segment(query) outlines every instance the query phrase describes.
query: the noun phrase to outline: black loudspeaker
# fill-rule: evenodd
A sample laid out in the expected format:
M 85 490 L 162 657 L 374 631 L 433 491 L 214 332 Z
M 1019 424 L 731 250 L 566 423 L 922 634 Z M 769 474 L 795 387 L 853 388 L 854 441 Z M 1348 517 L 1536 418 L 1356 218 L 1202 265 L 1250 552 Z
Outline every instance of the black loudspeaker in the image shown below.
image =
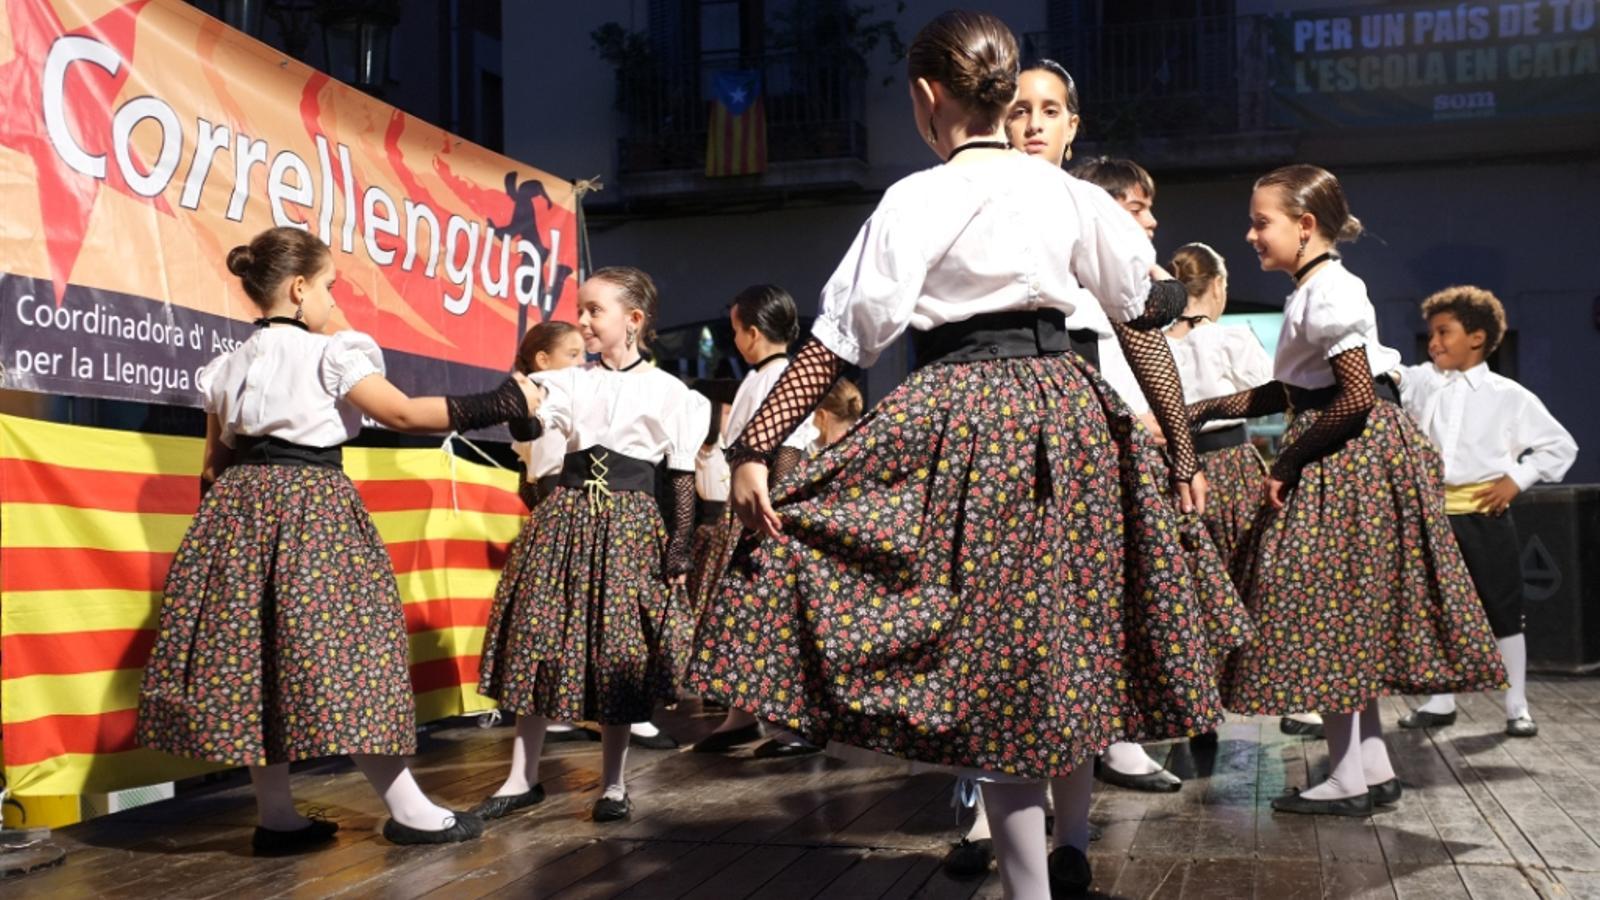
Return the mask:
M 1535 487 L 1517 499 L 1510 509 L 1522 545 L 1521 564 L 1525 587 L 1526 634 L 1529 668 L 1534 671 L 1580 674 L 1600 671 L 1600 485 Z

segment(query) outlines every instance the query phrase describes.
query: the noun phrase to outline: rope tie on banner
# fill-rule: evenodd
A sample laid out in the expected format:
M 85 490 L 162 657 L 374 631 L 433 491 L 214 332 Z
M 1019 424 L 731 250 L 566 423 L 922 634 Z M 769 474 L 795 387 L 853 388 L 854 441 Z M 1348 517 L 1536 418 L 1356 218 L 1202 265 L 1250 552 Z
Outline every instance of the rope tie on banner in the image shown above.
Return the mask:
M 582 201 L 587 194 L 604 190 L 600 174 L 588 179 L 581 179 L 574 182 L 574 191 L 577 225 L 579 233 L 579 239 L 583 260 L 582 271 L 580 275 L 580 281 L 593 271 L 593 267 L 585 215 Z
M 461 435 L 456 431 L 451 431 L 445 438 L 440 448 L 449 460 L 449 471 L 452 507 L 454 513 L 459 514 L 456 468 L 457 456 L 452 447 L 452 443 L 457 440 L 473 451 L 490 465 L 503 470 L 510 471 L 507 467 L 500 463 L 475 444 L 469 439 Z

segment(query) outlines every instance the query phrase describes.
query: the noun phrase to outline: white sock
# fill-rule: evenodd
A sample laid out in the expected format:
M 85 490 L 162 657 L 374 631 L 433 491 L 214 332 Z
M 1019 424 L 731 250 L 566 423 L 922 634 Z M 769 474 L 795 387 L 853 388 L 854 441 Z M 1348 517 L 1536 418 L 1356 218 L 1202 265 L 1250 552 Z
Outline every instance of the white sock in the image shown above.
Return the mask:
M 1297 713 L 1288 715 L 1286 718 L 1303 723 L 1319 725 L 1323 724 L 1322 716 L 1315 712 L 1309 712 L 1307 713 Z
M 434 803 L 422 792 L 403 757 L 359 754 L 351 757 L 382 799 L 392 818 L 401 824 L 411 828 L 429 831 L 443 830 L 453 824 L 456 817 L 455 813 Z
M 1021 783 L 983 783 L 982 789 L 1004 893 L 1007 900 L 1050 900 L 1047 851 L 1044 832 L 1046 786 L 1039 782 Z
M 573 731 L 575 728 L 574 724 L 563 722 L 547 722 L 546 729 L 547 733 L 564 733 Z
M 287 763 L 265 766 L 253 766 L 249 767 L 258 809 L 258 822 L 261 827 L 278 831 L 294 831 L 306 827 L 311 821 L 299 813 L 295 806 L 289 783 L 289 767 Z
M 1149 756 L 1140 743 L 1118 742 L 1111 745 L 1101 757 L 1102 763 L 1123 774 L 1134 775 L 1150 774 L 1161 771 L 1163 767 Z
M 601 725 L 602 743 L 602 784 L 605 797 L 619 800 L 626 796 L 625 767 L 629 745 L 630 725 Z
M 1329 800 L 1355 797 L 1366 793 L 1368 786 L 1362 763 L 1362 746 L 1360 738 L 1360 715 L 1350 713 L 1329 713 L 1323 715 L 1324 729 L 1329 750 L 1329 778 L 1323 782 L 1302 791 L 1300 796 L 1315 800 Z
M 538 783 L 540 760 L 545 733 L 551 723 L 546 717 L 533 715 L 518 716 L 512 748 L 512 759 L 506 779 L 496 791 L 494 796 L 515 796 L 525 793 Z
M 1446 715 L 1456 711 L 1454 695 L 1450 693 L 1432 695 L 1427 701 L 1418 708 L 1419 711 L 1442 715 Z
M 1361 765 L 1366 786 L 1375 786 L 1393 779 L 1395 775 L 1382 734 L 1382 728 L 1376 698 L 1368 702 L 1359 715 Z
M 1054 827 L 1052 835 L 1052 849 L 1070 846 L 1087 853 L 1089 841 L 1089 823 L 1088 816 L 1093 784 L 1092 765 L 1084 763 L 1067 776 L 1055 778 L 1050 781 L 1050 792 L 1054 808 Z
M 1505 712 L 1508 720 L 1530 715 L 1526 694 L 1526 673 L 1527 655 L 1525 635 L 1519 634 L 1497 640 L 1507 674 L 1509 687 L 1505 695 Z
M 630 726 L 630 734 L 648 738 L 654 737 L 660 734 L 659 729 L 653 723 L 646 721 L 647 722 L 635 723 Z

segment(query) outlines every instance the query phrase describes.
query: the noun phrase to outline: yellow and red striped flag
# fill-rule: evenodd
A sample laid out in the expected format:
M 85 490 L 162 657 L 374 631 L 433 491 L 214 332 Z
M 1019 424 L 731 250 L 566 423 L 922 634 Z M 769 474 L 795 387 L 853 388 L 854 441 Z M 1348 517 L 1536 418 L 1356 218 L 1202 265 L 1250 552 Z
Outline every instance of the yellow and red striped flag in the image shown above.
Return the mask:
M 201 440 L 79 427 L 0 415 L 0 752 L 9 789 L 24 795 L 59 795 L 109 791 L 191 775 L 214 767 L 139 748 L 133 742 L 140 678 L 153 641 L 166 570 L 198 503 Z M 476 691 L 478 661 L 488 612 L 507 545 L 520 529 L 524 509 L 516 494 L 518 474 L 459 460 L 437 449 L 346 448 L 345 467 L 373 516 L 395 566 L 410 639 L 412 679 L 420 722 L 492 707 Z
M 714 97 L 710 102 L 706 159 L 706 177 L 723 177 L 759 174 L 767 169 L 766 137 L 767 125 L 763 99 L 761 93 L 761 74 L 759 70 L 736 70 L 717 73 L 714 79 Z

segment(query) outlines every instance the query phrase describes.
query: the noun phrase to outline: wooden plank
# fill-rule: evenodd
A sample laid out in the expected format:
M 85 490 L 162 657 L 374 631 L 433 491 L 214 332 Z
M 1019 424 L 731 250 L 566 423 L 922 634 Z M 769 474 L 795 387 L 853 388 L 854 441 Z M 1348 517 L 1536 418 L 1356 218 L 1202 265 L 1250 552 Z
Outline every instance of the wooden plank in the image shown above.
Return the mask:
M 1282 898 L 1320 897 L 1335 895 L 1324 892 L 1320 866 L 1301 861 L 1262 859 L 1255 866 L 1252 896 L 1258 900 L 1278 900 Z
M 1258 721 L 1224 723 L 1218 730 L 1218 745 L 1210 763 L 1210 776 L 1199 783 L 1186 785 L 1184 791 L 1203 791 L 1193 850 L 1196 858 L 1255 857 L 1256 822 L 1259 811 L 1257 801 L 1262 725 Z
M 561 900 L 601 900 L 614 897 L 621 892 L 636 886 L 649 887 L 664 872 L 698 845 L 685 842 L 655 841 L 641 845 L 634 851 L 594 872 L 570 887 L 555 894 Z
M 697 846 L 665 869 L 617 894 L 618 900 L 662 900 L 679 897 L 701 885 L 713 881 L 718 875 L 742 856 L 752 851 L 752 846 L 717 843 L 704 843 Z
M 1270 722 L 1261 725 L 1261 747 L 1257 780 L 1256 850 L 1260 859 L 1300 861 L 1315 869 L 1311 863 L 1319 858 L 1316 827 L 1310 817 L 1275 812 L 1270 805 L 1272 799 L 1283 793 L 1287 787 L 1304 787 L 1310 784 L 1305 747 L 1309 742 L 1301 738 L 1284 735 Z
M 775 872 L 770 878 L 748 894 L 722 893 L 722 897 L 748 896 L 762 900 L 806 900 L 824 895 L 832 883 L 863 858 L 869 852 L 856 848 L 818 848 L 805 851 L 789 865 Z
M 1470 900 L 1470 896 L 1454 865 L 1449 863 L 1435 864 L 1412 861 L 1401 863 L 1391 862 L 1388 867 L 1389 877 L 1398 900 Z
M 1254 889 L 1254 872 L 1255 864 L 1254 860 L 1233 858 L 1224 860 L 1200 859 L 1191 862 L 1185 875 L 1181 894 L 1182 900 L 1235 900 L 1242 897 L 1250 897 Z
M 613 865 L 642 846 L 639 842 L 621 841 L 594 841 L 570 854 L 560 857 L 560 865 L 547 864 L 482 896 L 510 898 L 549 897 L 599 871 Z
M 806 853 L 806 849 L 789 846 L 755 846 L 715 876 L 679 896 L 687 900 L 719 900 L 759 896 L 758 891 L 781 870 L 786 868 Z
M 904 778 L 896 789 L 835 833 L 836 840 L 854 845 L 876 847 L 897 847 L 935 852 L 942 858 L 948 844 L 958 840 L 964 831 L 957 819 L 956 810 L 948 805 L 955 780 L 953 776 L 940 773 L 923 773 Z M 906 823 L 926 807 L 936 807 L 943 803 L 950 813 L 948 835 L 910 834 L 905 829 Z
M 1473 900 L 1534 900 L 1540 896 L 1524 874 L 1517 868 L 1501 866 L 1460 866 L 1458 871 Z
M 1181 896 L 1186 872 L 1190 864 L 1187 860 L 1167 858 L 1161 859 L 1130 858 L 1119 874 L 1112 891 L 1115 896 L 1156 900 L 1175 900 Z
M 927 860 L 923 855 L 901 851 L 869 851 L 839 877 L 826 886 L 826 895 L 829 900 L 881 900 L 905 877 Z

